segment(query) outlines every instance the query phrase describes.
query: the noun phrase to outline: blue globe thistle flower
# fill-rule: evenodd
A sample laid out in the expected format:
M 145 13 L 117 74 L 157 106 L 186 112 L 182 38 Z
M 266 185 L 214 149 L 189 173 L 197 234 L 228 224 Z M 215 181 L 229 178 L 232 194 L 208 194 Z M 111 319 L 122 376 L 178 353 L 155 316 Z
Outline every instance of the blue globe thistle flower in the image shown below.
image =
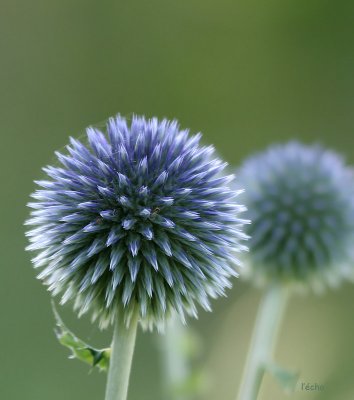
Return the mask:
M 307 146 L 294 141 L 287 144 L 272 146 L 265 151 L 246 160 L 239 171 L 240 183 L 247 189 L 241 198 L 248 209 L 247 216 L 253 221 L 246 231 L 252 237 L 249 243 L 250 251 L 247 263 L 252 278 L 257 282 L 284 281 L 308 284 L 315 289 L 321 289 L 327 285 L 335 285 L 342 279 L 351 275 L 354 267 L 354 181 L 352 169 L 348 168 L 340 156 L 317 145 Z
M 90 126 L 87 130 L 87 146 L 71 137 L 67 155 L 55 153 L 62 166 L 43 168 L 49 179 L 35 182 L 42 188 L 31 195 L 36 201 L 29 204 L 33 210 L 27 224 L 34 227 L 27 233 L 31 242 L 27 249 L 39 252 L 33 260 L 35 268 L 42 269 L 38 276 L 54 295 L 61 293 L 61 303 L 74 299 L 74 307 L 80 315 L 90 310 L 103 328 L 112 322 L 116 308 L 124 306 L 125 320 L 129 321 L 135 307 L 139 308 L 141 322 L 148 327 L 159 326 L 174 309 L 184 320 L 184 313 L 196 316 L 196 303 L 209 310 L 209 297 L 223 296 L 225 288 L 230 287 L 230 277 L 237 275 L 232 265 L 238 262 L 234 253 L 246 249 L 240 242 L 247 237 L 242 232 L 243 221 L 238 214 L 245 209 L 234 202 L 238 192 L 227 188 L 234 176 L 222 174 L 226 164 L 213 157 L 213 146 L 199 146 L 200 134 L 191 137 L 187 130 L 179 130 L 179 123 L 134 116 L 130 125 L 122 116 L 108 120 L 105 133 Z

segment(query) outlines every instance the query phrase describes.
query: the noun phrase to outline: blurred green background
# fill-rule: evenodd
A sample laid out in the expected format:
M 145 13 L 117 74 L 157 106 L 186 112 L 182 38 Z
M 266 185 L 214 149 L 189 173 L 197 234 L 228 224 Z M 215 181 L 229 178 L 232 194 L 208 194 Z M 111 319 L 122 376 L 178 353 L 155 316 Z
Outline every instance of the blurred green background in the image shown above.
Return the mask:
M 204 132 L 204 141 L 214 143 L 221 155 L 234 166 L 248 154 L 273 142 L 297 138 L 308 142 L 319 141 L 344 153 L 354 163 L 354 1 L 307 0 L 288 1 L 274 0 L 146 0 L 89 0 L 0 0 L 0 38 L 1 214 L 0 344 L 0 400 L 103 399 L 105 376 L 94 371 L 88 376 L 88 368 L 77 361 L 67 361 L 68 352 L 57 344 L 53 333 L 54 323 L 48 294 L 37 280 L 26 253 L 23 222 L 28 214 L 25 204 L 34 188 L 33 179 L 41 177 L 40 167 L 53 161 L 53 152 L 66 144 L 69 135 L 81 135 L 86 125 L 101 121 L 118 112 L 128 116 L 134 113 L 179 119 L 183 127 Z M 299 368 L 302 382 L 325 384 L 323 393 L 295 392 L 294 399 L 324 399 L 348 400 L 354 398 L 354 316 L 353 312 L 354 286 L 347 284 L 341 290 L 319 297 L 292 298 L 283 326 L 276 356 L 286 366 Z M 203 339 L 204 349 L 200 362 L 207 366 L 211 377 L 205 400 L 232 400 L 235 396 L 260 294 L 239 280 L 227 298 L 215 301 L 213 314 L 201 312 L 199 321 L 190 323 Z M 131 383 L 130 400 L 165 400 L 160 389 L 161 366 L 157 356 L 156 335 L 139 333 Z M 98 346 L 108 344 L 110 332 L 102 333 L 85 318 L 79 322 L 68 307 L 60 311 L 69 326 Z M 277 400 L 286 397 L 268 376 L 262 389 L 262 399 Z

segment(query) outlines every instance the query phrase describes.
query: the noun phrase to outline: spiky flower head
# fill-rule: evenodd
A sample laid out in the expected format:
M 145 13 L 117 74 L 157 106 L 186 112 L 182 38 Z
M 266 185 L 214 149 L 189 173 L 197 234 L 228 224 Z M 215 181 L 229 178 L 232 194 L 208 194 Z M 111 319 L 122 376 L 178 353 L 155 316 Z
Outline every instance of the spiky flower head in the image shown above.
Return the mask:
M 351 276 L 354 265 L 353 251 L 354 247 L 354 186 L 353 171 L 346 166 L 342 158 L 335 153 L 316 145 L 307 146 L 296 142 L 291 142 L 287 144 L 272 146 L 265 151 L 247 159 L 239 170 L 239 180 L 246 190 L 241 199 L 248 209 L 247 216 L 253 221 L 246 231 L 251 237 L 249 244 L 250 252 L 247 259 L 248 270 L 253 280 L 260 283 L 282 281 L 304 283 L 318 290 L 328 285 L 336 285 L 342 278 Z
M 174 310 L 183 318 L 185 312 L 196 317 L 196 303 L 209 310 L 208 297 L 223 295 L 225 288 L 230 286 L 230 277 L 236 274 L 233 265 L 237 260 L 234 252 L 245 249 L 241 242 L 245 237 L 241 228 L 245 221 L 238 217 L 243 208 L 234 201 L 238 192 L 227 188 L 234 176 L 222 174 L 226 164 L 213 156 L 213 147 L 199 146 L 201 134 L 190 136 L 187 130 L 180 130 L 178 123 L 134 116 L 130 124 L 119 115 L 109 120 L 104 131 L 91 127 L 87 129 L 87 145 L 71 137 L 67 155 L 55 153 L 62 166 L 49 166 L 43 169 L 50 179 L 35 182 L 42 188 L 31 195 L 36 200 L 29 205 L 33 210 L 27 224 L 34 227 L 27 233 L 32 244 L 27 249 L 39 252 L 33 261 L 35 267 L 41 269 L 39 276 L 55 295 L 61 293 L 61 303 L 74 299 L 74 308 L 82 314 L 90 310 L 103 327 L 111 322 L 117 307 L 123 307 L 126 322 L 138 306 L 142 325 L 151 327 L 158 325 Z

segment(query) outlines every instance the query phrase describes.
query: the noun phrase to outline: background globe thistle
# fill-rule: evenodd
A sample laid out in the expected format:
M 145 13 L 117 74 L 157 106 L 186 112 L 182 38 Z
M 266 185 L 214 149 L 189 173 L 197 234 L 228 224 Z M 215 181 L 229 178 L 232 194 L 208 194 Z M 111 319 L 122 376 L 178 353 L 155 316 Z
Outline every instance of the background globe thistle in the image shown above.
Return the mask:
M 286 281 L 306 282 L 321 289 L 324 283 L 334 285 L 342 278 L 350 274 L 354 266 L 354 186 L 353 171 L 347 167 L 340 155 L 316 145 L 308 146 L 293 142 L 283 145 L 276 145 L 246 160 L 239 171 L 240 184 L 247 189 L 241 198 L 248 209 L 247 215 L 252 221 L 246 232 L 252 237 L 249 244 L 250 252 L 247 263 L 253 279 L 259 282 L 279 280 Z
M 246 237 L 240 229 L 245 221 L 237 216 L 244 209 L 233 200 L 238 193 L 226 187 L 234 176 L 221 174 L 226 165 L 213 156 L 213 146 L 205 147 L 199 145 L 200 135 L 190 136 L 187 130 L 180 130 L 177 122 L 133 117 L 131 124 L 119 115 L 108 121 L 105 133 L 91 127 L 87 129 L 87 146 L 71 137 L 67 155 L 56 153 L 62 167 L 47 166 L 44 170 L 50 179 L 36 182 L 42 188 L 31 195 L 36 201 L 28 204 L 33 210 L 27 224 L 34 226 L 27 234 L 32 244 L 27 249 L 40 252 L 33 260 L 34 266 L 43 270 L 38 276 L 54 295 L 62 293 L 62 304 L 72 299 L 80 315 L 92 309 L 94 319 L 98 318 L 101 326 L 106 326 L 112 319 L 117 306 L 124 305 L 126 321 L 132 315 L 134 307 L 138 304 L 141 321 L 150 327 L 163 321 L 166 315 L 175 309 L 183 319 L 185 312 L 196 316 L 196 303 L 209 310 L 208 296 L 215 297 L 224 293 L 224 289 L 230 286 L 229 277 L 236 274 L 231 264 L 237 262 L 234 252 L 245 249 L 239 242 Z

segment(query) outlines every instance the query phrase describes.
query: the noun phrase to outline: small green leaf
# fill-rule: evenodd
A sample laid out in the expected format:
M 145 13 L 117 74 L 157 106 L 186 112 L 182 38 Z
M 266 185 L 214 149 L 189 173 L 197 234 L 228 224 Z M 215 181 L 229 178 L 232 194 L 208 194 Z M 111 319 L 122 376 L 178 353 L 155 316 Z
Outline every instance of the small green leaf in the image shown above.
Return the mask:
M 296 387 L 299 377 L 299 373 L 297 372 L 291 371 L 273 363 L 269 363 L 265 366 L 265 370 L 269 372 L 278 382 L 286 392 L 290 392 L 291 393 L 295 391 Z
M 97 349 L 86 343 L 73 334 L 65 325 L 62 320 L 55 306 L 54 302 L 52 302 L 53 311 L 56 321 L 57 328 L 55 332 L 58 340 L 62 345 L 70 349 L 72 353 L 70 358 L 79 360 L 84 362 L 92 367 L 98 367 L 100 371 L 107 371 L 109 366 L 109 362 L 111 353 L 111 348 Z

